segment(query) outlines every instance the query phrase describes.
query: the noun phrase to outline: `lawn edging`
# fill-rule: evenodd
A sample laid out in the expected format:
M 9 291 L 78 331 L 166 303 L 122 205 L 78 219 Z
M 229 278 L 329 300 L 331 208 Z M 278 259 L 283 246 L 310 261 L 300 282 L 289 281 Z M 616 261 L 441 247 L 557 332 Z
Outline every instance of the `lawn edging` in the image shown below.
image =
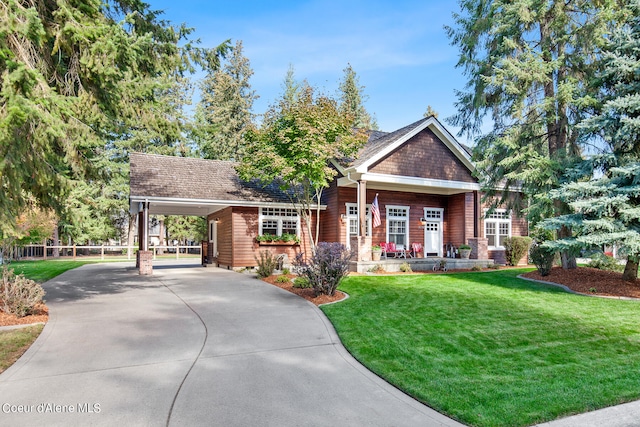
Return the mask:
M 569 293 L 582 296 L 599 298 L 620 300 L 640 302 L 640 299 L 631 297 L 619 296 L 602 295 L 588 294 L 584 293 L 575 291 L 564 285 L 553 282 L 529 278 L 519 274 L 516 278 L 524 280 L 542 284 L 549 285 L 560 288 Z

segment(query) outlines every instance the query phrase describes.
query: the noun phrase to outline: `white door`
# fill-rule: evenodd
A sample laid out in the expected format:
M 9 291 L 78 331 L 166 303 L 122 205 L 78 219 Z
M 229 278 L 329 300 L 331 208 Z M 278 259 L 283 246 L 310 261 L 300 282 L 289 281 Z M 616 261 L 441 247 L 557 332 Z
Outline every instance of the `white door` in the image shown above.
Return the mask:
M 443 208 L 424 208 L 424 215 L 425 221 L 424 232 L 424 256 L 443 256 Z

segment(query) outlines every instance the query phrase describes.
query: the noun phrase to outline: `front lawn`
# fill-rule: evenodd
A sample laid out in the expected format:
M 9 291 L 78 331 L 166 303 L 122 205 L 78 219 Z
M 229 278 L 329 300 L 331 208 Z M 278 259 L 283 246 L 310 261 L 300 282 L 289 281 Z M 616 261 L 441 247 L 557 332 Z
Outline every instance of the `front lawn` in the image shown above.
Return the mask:
M 80 261 L 54 260 L 44 260 L 40 261 L 16 261 L 6 265 L 8 268 L 13 269 L 15 274 L 24 274 L 24 276 L 39 283 L 43 283 L 67 271 L 89 263 L 94 263 L 100 261 L 90 261 L 86 260 Z
M 347 301 L 321 307 L 335 326 L 343 343 L 358 360 L 391 383 L 435 409 L 469 425 L 480 426 L 525 426 L 640 398 L 640 302 L 594 298 L 574 295 L 515 278 L 522 270 L 505 270 L 491 273 L 466 273 L 447 275 L 358 276 L 346 278 L 339 288 L 351 296 Z

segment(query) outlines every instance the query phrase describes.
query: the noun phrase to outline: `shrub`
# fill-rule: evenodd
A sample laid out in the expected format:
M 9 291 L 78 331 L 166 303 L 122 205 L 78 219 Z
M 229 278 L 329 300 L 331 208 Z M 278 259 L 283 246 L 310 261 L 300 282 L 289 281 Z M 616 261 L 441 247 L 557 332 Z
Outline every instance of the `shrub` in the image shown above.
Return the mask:
M 513 236 L 504 240 L 505 254 L 508 265 L 517 266 L 519 261 L 527 254 L 531 245 L 532 240 L 530 237 L 522 236 Z
M 475 265 L 470 269 L 473 271 L 481 271 L 484 269 L 479 265 Z
M 327 242 L 322 242 L 317 245 L 315 252 L 308 263 L 300 256 L 296 259 L 296 263 L 299 268 L 299 274 L 308 279 L 316 295 L 324 294 L 332 296 L 342 279 L 348 274 L 350 260 L 353 254 L 343 244 L 335 242 L 331 243 Z
M 311 288 L 311 285 L 309 281 L 306 277 L 296 277 L 293 281 L 293 287 L 302 289 Z
M 289 277 L 288 277 L 285 275 L 281 275 L 277 277 L 275 281 L 278 283 L 289 283 L 290 281 Z
M 15 315 L 18 317 L 24 317 L 32 312 L 36 304 L 40 303 L 45 293 L 41 285 L 30 279 L 25 278 L 22 274 L 16 276 L 13 271 L 3 265 L 2 276 L 2 281 L 0 284 L 0 301 L 2 304 L 1 309 L 6 313 Z
M 290 269 L 288 268 L 283 268 L 282 270 L 282 274 L 285 275 L 291 274 L 290 273 Z
M 412 272 L 412 269 L 409 263 L 405 262 L 401 264 L 399 268 L 401 272 L 409 273 Z
M 384 273 L 385 271 L 384 267 L 380 264 L 376 264 L 375 266 L 369 268 L 368 271 L 368 272 L 377 273 Z
M 586 265 L 589 267 L 595 268 L 603 270 L 612 271 L 623 272 L 624 266 L 619 264 L 615 258 L 604 253 L 597 253 L 592 256 L 590 262 Z
M 277 264 L 277 259 L 271 251 L 259 251 L 260 258 L 254 257 L 258 265 L 257 268 L 257 273 L 259 277 L 264 278 L 270 276 L 276 268 Z
M 555 251 L 542 245 L 542 243 L 534 243 L 531 247 L 530 252 L 530 256 L 532 261 L 536 266 L 539 272 L 543 276 L 549 275 L 553 266 L 555 257 Z

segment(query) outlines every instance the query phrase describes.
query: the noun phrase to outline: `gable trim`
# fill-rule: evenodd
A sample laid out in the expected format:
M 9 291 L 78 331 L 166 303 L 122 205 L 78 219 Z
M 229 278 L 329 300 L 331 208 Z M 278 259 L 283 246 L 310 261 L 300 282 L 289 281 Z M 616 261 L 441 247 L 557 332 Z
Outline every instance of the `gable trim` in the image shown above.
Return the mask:
M 442 125 L 436 118 L 432 116 L 393 143 L 377 153 L 355 169 L 359 173 L 367 173 L 369 168 L 392 153 L 409 140 L 426 128 L 430 128 L 434 133 L 456 157 L 459 161 L 460 160 L 469 171 L 473 172 L 475 168 L 469 156 L 456 140 Z

